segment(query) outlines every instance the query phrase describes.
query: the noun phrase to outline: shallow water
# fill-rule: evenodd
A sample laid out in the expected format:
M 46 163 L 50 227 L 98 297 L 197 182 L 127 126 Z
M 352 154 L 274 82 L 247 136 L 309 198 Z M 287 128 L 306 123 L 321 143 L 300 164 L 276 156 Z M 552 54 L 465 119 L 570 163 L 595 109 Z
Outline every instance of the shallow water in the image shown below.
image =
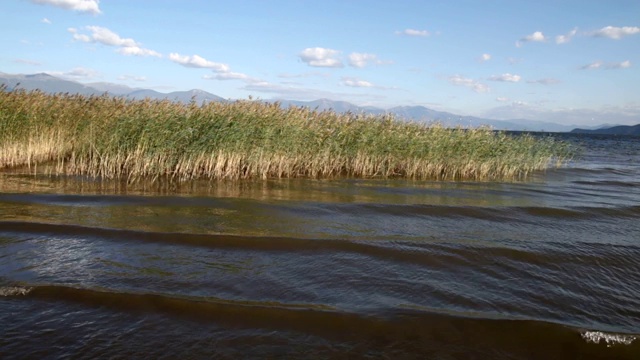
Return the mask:
M 1 358 L 177 358 L 324 358 L 553 359 L 557 358 L 640 359 L 640 274 L 640 138 L 563 135 L 584 148 L 583 156 L 564 168 L 540 173 L 522 182 L 444 182 L 393 180 L 279 180 L 240 182 L 128 185 L 118 182 L 0 172 L 0 352 Z

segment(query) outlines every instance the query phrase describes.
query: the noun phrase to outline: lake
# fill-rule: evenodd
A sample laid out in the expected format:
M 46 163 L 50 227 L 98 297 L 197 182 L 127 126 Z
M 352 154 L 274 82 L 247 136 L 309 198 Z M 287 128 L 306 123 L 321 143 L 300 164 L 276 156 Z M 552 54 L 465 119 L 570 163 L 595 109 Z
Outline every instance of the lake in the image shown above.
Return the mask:
M 530 359 L 640 359 L 640 137 L 557 134 L 584 149 L 580 157 L 563 167 L 512 182 L 456 182 L 386 179 L 284 180 L 134 184 L 74 177 L 36 175 L 7 171 L 0 173 L 0 358 L 214 358 L 219 359 L 312 358 Z

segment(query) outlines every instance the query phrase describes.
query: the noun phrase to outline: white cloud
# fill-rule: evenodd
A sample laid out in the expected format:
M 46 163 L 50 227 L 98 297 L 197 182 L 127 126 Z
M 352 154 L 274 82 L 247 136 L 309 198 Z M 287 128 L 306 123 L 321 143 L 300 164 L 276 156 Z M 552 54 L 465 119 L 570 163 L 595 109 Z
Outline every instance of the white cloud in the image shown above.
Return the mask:
M 125 55 L 146 56 L 152 56 L 159 57 L 163 56 L 159 53 L 153 50 L 137 47 L 139 46 L 132 46 L 128 47 L 122 47 L 117 50 L 117 52 L 122 54 Z
M 606 37 L 612 39 L 620 39 L 624 36 L 632 35 L 640 33 L 640 27 L 619 27 L 607 26 L 603 28 L 592 33 L 592 36 L 597 37 Z
M 579 69 L 584 70 L 591 70 L 603 68 L 606 69 L 623 69 L 631 67 L 632 63 L 628 60 L 625 61 L 617 63 L 605 63 L 602 61 L 597 61 L 590 64 L 584 65 L 579 68 Z
M 341 84 L 346 86 L 353 87 L 374 87 L 374 85 L 370 82 L 351 77 L 344 77 L 343 76 Z
M 516 47 L 521 47 L 523 43 L 528 42 L 545 42 L 547 39 L 542 32 L 538 31 L 535 32 L 522 38 L 516 42 Z
M 487 53 L 485 53 L 481 55 L 478 60 L 481 62 L 485 62 L 490 60 L 491 59 L 491 55 Z
M 96 78 L 101 76 L 99 72 L 95 70 L 81 67 L 76 67 L 67 72 L 53 71 L 45 71 L 48 75 L 56 76 L 73 80 L 88 80 Z
M 488 80 L 492 81 L 509 82 L 518 82 L 521 80 L 521 76 L 508 73 L 504 73 L 506 74 L 499 75 L 495 75 L 488 78 Z
M 591 63 L 580 67 L 581 70 L 587 70 L 596 69 L 600 68 L 603 64 L 603 62 L 601 61 L 598 61 Z
M 373 64 L 380 65 L 393 63 L 390 61 L 384 61 L 379 59 L 375 54 L 361 53 L 354 53 L 349 54 L 349 64 L 354 67 L 361 68 L 365 67 L 369 64 Z
M 551 78 L 542 78 L 544 79 L 526 81 L 528 82 L 527 83 L 535 84 L 548 85 L 552 85 L 560 83 L 561 81 L 557 79 Z
M 146 77 L 142 76 L 126 75 L 122 75 L 118 77 L 118 80 L 128 81 L 132 81 L 143 82 L 147 80 Z
M 490 91 L 489 87 L 486 85 L 469 78 L 465 78 L 460 75 L 454 75 L 448 78 L 449 82 L 455 85 L 464 86 L 469 88 L 478 93 L 485 93 Z
M 307 48 L 302 51 L 299 56 L 302 61 L 306 63 L 310 66 L 317 67 L 343 67 L 342 62 L 338 59 L 339 51 L 331 49 L 325 48 L 316 47 L 312 48 Z
M 505 102 L 509 101 L 509 98 L 505 97 L 498 97 L 497 96 L 496 101 L 501 102 Z
M 106 28 L 97 26 L 88 26 L 85 28 L 91 32 L 91 41 L 101 43 L 105 45 L 114 46 L 118 46 L 129 47 L 138 46 L 138 43 L 132 39 L 128 38 L 122 38 L 114 32 Z
M 564 44 L 570 42 L 571 40 L 577 33 L 578 28 L 576 27 L 568 33 L 564 35 L 560 35 L 556 36 L 556 43 L 559 44 Z
M 122 38 L 116 33 L 106 28 L 98 26 L 88 26 L 84 28 L 89 31 L 89 35 L 79 33 L 78 29 L 74 28 L 68 28 L 68 32 L 72 34 L 74 40 L 89 43 L 98 43 L 109 46 L 120 47 L 116 51 L 124 55 L 149 56 L 161 57 L 161 54 L 153 50 L 142 48 L 138 42 L 130 38 Z
M 404 30 L 395 32 L 396 35 L 417 36 L 418 37 L 425 37 L 430 35 L 430 32 L 426 30 L 406 29 Z
M 363 53 L 351 53 L 349 56 L 349 64 L 354 67 L 362 68 L 366 66 L 368 62 L 376 61 L 377 57 L 377 56 L 373 54 Z
M 606 68 L 609 69 L 623 69 L 631 67 L 631 62 L 628 60 L 618 63 L 611 63 L 607 64 Z
M 31 2 L 38 4 L 46 5 L 50 5 L 61 8 L 81 12 L 85 12 L 93 14 L 99 14 L 102 12 L 99 8 L 99 0 L 31 0 Z
M 73 39 L 79 41 L 83 42 L 87 42 L 87 43 L 92 41 L 91 37 L 85 34 L 79 34 L 77 29 L 72 27 L 68 28 L 67 31 L 73 35 Z
M 253 79 L 247 75 L 242 73 L 234 72 L 229 72 L 231 71 L 227 72 L 221 72 L 213 75 L 209 75 L 209 74 L 203 76 L 203 79 L 212 80 L 237 80 L 254 81 L 258 81 L 254 79 Z
M 177 53 L 169 53 L 169 59 L 174 62 L 186 67 L 195 68 L 207 68 L 217 72 L 228 72 L 230 69 L 227 64 L 213 62 L 206 59 L 198 55 L 189 56 L 185 55 L 181 55 Z
M 52 24 L 52 22 L 47 18 L 43 18 L 41 21 L 42 23 L 47 24 Z

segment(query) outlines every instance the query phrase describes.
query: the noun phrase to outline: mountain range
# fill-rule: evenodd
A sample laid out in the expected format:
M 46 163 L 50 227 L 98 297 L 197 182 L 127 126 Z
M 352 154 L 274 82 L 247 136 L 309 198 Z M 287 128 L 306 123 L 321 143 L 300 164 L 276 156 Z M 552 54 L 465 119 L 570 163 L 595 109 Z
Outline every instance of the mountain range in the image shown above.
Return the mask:
M 344 112 L 378 114 L 390 113 L 401 119 L 419 122 L 438 122 L 448 127 L 462 126 L 467 127 L 489 126 L 497 130 L 526 131 L 567 132 L 578 128 L 574 125 L 567 125 L 523 119 L 505 120 L 488 119 L 470 116 L 462 116 L 451 113 L 438 111 L 422 106 L 401 106 L 385 109 L 369 106 L 362 107 L 348 102 L 325 99 L 312 101 L 277 100 L 283 107 L 294 106 L 303 106 L 320 110 L 332 110 L 338 112 Z M 17 88 L 28 90 L 38 89 L 46 93 L 76 93 L 84 95 L 100 95 L 107 93 L 112 95 L 135 99 L 149 98 L 154 99 L 167 99 L 172 101 L 189 102 L 194 100 L 198 103 L 212 101 L 218 101 L 222 102 L 231 101 L 202 90 L 179 91 L 166 93 L 162 93 L 154 90 L 141 88 L 132 88 L 124 85 L 101 82 L 83 84 L 78 82 L 63 79 L 44 73 L 25 75 L 21 74 L 15 75 L 0 72 L 0 85 L 4 85 L 9 91 Z M 584 128 L 583 131 L 596 130 L 603 126 Z
M 582 129 L 578 128 L 571 131 L 573 133 L 601 134 L 618 135 L 629 135 L 640 136 L 640 124 L 632 126 L 621 125 L 606 128 L 596 129 Z

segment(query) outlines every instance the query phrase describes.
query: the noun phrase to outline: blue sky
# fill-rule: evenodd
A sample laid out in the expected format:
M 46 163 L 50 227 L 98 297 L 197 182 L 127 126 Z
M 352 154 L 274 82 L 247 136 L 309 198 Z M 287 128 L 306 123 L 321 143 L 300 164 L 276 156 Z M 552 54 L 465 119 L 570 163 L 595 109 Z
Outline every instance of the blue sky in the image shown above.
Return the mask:
M 4 0 L 0 6 L 0 72 L 15 74 L 47 73 L 85 83 L 108 82 L 162 91 L 201 89 L 232 100 L 245 98 L 311 100 L 326 98 L 385 108 L 401 105 L 421 105 L 437 110 L 496 119 L 524 118 L 565 124 L 640 123 L 640 0 L 470 1 L 376 1 L 338 0 L 313 1 L 115 0 Z

